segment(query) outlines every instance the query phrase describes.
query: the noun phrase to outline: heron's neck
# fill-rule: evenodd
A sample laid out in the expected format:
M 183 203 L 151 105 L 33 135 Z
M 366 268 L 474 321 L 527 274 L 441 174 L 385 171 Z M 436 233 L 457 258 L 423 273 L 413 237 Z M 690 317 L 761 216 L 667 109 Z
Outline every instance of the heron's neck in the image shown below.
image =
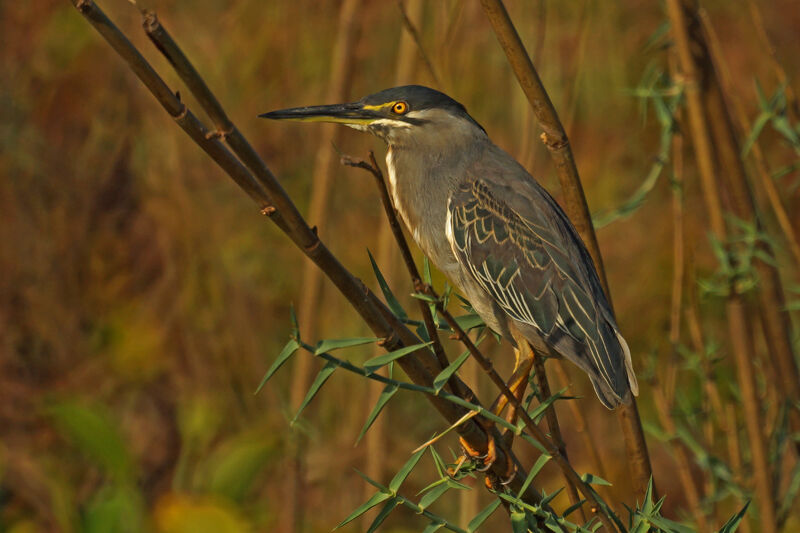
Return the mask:
M 450 247 L 446 245 L 445 225 L 448 199 L 451 193 L 465 177 L 466 167 L 472 163 L 472 153 L 468 150 L 437 150 L 430 147 L 394 145 L 390 144 L 386 158 L 388 173 L 388 186 L 395 208 L 419 246 L 441 270 L 447 270 L 447 263 L 452 261 Z

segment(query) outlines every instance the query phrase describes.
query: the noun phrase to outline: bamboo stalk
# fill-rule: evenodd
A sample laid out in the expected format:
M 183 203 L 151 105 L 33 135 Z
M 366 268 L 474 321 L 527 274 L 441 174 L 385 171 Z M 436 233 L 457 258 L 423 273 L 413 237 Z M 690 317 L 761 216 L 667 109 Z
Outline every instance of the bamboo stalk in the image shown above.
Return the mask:
M 670 312 L 670 357 L 665 369 L 665 379 L 653 389 L 654 401 L 661 425 L 671 437 L 670 442 L 675 460 L 678 466 L 678 473 L 689 507 L 696 522 L 699 531 L 710 531 L 709 525 L 701 505 L 703 494 L 702 486 L 698 483 L 693 475 L 691 453 L 687 448 L 676 436 L 676 426 L 672 413 L 674 402 L 678 357 L 677 353 L 681 340 L 681 311 L 683 307 L 683 293 L 685 273 L 684 221 L 683 137 L 678 129 L 673 135 L 672 154 L 673 181 L 672 186 L 673 236 L 673 266 L 672 289 Z
M 501 0 L 481 0 L 484 11 L 529 102 L 543 131 L 542 138 L 554 161 L 561 186 L 565 210 L 585 244 L 592 258 L 610 306 L 611 299 L 602 259 L 578 172 L 567 136 L 549 97 Z M 635 397 L 630 404 L 621 406 L 619 414 L 631 472 L 637 496 L 643 498 L 652 477 L 652 469 Z
M 762 422 L 751 357 L 754 352 L 753 341 L 743 302 L 732 286 L 726 307 L 732 349 L 745 411 L 745 421 L 751 448 L 756 486 L 756 495 L 760 510 L 762 530 L 767 533 L 776 531 L 775 509 L 771 491 L 771 477 L 767 456 L 766 445 L 761 432 Z M 685 78 L 685 91 L 695 154 L 700 172 L 702 189 L 713 233 L 722 242 L 726 242 L 727 233 L 718 192 L 719 188 L 715 171 L 711 134 L 706 117 L 699 69 L 693 56 L 688 24 L 681 0 L 667 0 L 667 7 L 682 73 Z

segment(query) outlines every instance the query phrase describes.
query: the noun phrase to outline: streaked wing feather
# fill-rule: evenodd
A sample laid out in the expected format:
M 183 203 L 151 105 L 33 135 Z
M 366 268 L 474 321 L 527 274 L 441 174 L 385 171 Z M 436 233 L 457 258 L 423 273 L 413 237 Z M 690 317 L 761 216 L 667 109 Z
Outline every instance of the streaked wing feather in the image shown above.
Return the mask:
M 575 265 L 575 257 L 582 257 L 579 243 L 564 240 L 575 232 L 571 227 L 558 227 L 569 223 L 557 207 L 553 223 L 543 216 L 524 217 L 498 197 L 504 192 L 489 181 L 477 179 L 463 183 L 451 196 L 448 204 L 450 226 L 448 234 L 456 259 L 512 319 L 534 327 L 543 338 L 560 353 L 577 364 L 591 375 L 597 391 L 597 377 L 620 399 L 624 396 L 626 379 L 625 358 L 611 313 L 603 296 L 597 294 L 598 281 L 587 278 L 586 269 Z M 553 202 L 549 197 L 541 199 Z

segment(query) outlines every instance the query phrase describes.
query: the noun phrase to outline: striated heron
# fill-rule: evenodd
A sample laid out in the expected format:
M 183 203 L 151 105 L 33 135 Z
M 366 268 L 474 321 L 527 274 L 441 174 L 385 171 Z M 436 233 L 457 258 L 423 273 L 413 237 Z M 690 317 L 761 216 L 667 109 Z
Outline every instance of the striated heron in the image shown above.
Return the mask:
M 534 358 L 528 344 L 542 353 L 564 356 L 587 373 L 602 404 L 611 409 L 630 401 L 630 393 L 639 393 L 628 346 L 622 337 L 600 283 L 592 260 L 571 222 L 549 193 L 511 156 L 491 142 L 485 131 L 467 112 L 464 106 L 442 93 L 424 86 L 411 85 L 384 90 L 353 103 L 285 109 L 259 115 L 269 119 L 339 123 L 374 134 L 386 142 L 389 187 L 395 208 L 424 254 L 461 289 L 486 324 L 511 342 L 517 354 L 516 367 L 509 386 L 521 400 Z

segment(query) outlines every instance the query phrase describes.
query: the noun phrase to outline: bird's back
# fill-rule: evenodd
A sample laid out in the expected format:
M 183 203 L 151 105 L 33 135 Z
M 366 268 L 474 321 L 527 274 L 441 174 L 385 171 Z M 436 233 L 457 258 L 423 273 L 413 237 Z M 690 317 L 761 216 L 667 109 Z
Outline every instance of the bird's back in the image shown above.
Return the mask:
M 448 202 L 447 235 L 454 254 L 465 275 L 475 280 L 484 293 L 475 295 L 475 288 L 465 290 L 470 299 L 490 299 L 525 337 L 536 345 L 543 341 L 549 348 L 570 360 L 587 372 L 601 401 L 610 409 L 627 400 L 629 388 L 635 395 L 638 390 L 628 347 L 619 331 L 590 256 L 572 224 L 553 198 L 510 155 L 490 144 L 482 156 L 469 166 L 462 180 L 452 188 Z M 487 315 L 487 304 L 475 306 L 481 315 Z M 498 320 L 495 313 L 490 317 L 484 316 L 488 323 Z

